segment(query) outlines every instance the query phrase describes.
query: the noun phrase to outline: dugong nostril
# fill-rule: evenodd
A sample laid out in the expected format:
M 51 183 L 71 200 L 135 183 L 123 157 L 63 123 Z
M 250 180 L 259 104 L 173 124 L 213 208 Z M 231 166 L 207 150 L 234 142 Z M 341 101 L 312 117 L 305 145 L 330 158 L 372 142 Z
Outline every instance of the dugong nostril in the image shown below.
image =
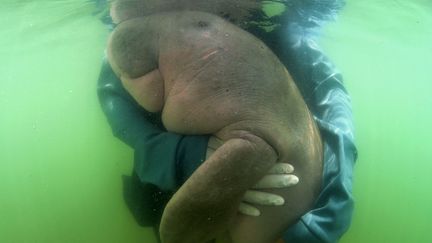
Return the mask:
M 204 27 L 206 27 L 210 24 L 208 22 L 204 21 L 198 21 L 197 26 L 203 28 Z

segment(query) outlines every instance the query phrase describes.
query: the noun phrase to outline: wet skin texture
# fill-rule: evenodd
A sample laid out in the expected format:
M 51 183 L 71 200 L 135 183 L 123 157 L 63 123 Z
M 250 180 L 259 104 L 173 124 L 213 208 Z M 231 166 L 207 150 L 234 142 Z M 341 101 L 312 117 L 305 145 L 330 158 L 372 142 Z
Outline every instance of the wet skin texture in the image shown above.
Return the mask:
M 111 65 L 126 89 L 140 105 L 151 112 L 161 112 L 163 123 L 168 131 L 183 134 L 211 134 L 223 140 L 224 144 L 202 164 L 174 195 L 166 207 L 161 221 L 160 230 L 162 243 L 198 243 L 228 235 L 232 242 L 265 243 L 275 242 L 285 230 L 311 208 L 320 188 L 322 169 L 322 146 L 319 132 L 307 107 L 288 72 L 269 48 L 252 35 L 216 16 L 202 12 L 182 11 L 161 13 L 122 22 L 111 35 L 108 48 L 108 55 Z M 300 180 L 299 184 L 292 188 L 266 190 L 284 196 L 285 205 L 277 207 L 259 207 L 262 216 L 253 217 L 237 214 L 237 207 L 245 191 L 253 186 L 275 162 L 288 162 L 293 165 Z

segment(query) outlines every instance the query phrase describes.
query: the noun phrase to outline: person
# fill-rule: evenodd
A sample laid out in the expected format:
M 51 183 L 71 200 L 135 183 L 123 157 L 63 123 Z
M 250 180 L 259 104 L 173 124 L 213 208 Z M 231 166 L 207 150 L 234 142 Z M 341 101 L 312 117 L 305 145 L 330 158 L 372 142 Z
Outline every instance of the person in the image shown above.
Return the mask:
M 291 73 L 319 127 L 324 145 L 324 157 L 323 188 L 312 210 L 305 215 L 285 232 L 283 238 L 287 242 L 336 242 L 348 228 L 353 209 L 352 188 L 352 171 L 357 154 L 354 143 L 352 117 L 349 97 L 343 85 L 341 76 L 325 55 L 318 49 L 313 35 L 322 22 L 335 14 L 342 4 L 340 1 L 309 1 L 293 1 L 282 15 L 269 19 L 269 23 L 277 23 L 270 32 L 257 25 L 245 26 L 247 30 L 262 40 L 269 46 Z M 158 114 L 149 113 L 138 106 L 123 88 L 106 61 L 103 64 L 98 84 L 98 93 L 101 104 L 115 135 L 135 150 L 134 168 L 132 177 L 124 177 L 124 187 L 125 199 L 140 225 L 157 225 L 164 206 L 178 186 L 182 184 L 205 159 L 209 140 L 209 136 L 185 136 L 166 132 Z M 255 23 L 263 20 L 263 15 L 257 15 Z

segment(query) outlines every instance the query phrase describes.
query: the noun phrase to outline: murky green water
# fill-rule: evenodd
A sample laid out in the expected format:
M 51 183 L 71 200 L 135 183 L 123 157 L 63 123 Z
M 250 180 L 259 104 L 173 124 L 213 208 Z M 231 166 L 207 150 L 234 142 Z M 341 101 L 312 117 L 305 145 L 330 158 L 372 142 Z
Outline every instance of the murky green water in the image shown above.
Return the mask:
M 16 1 L 6 0 L 0 9 L 0 76 L 0 242 L 146 242 L 153 243 L 151 230 L 138 227 L 123 202 L 120 175 L 130 173 L 132 163 L 132 151 L 113 137 L 97 102 L 95 85 L 108 32 L 101 22 L 91 14 L 95 7 L 84 0 L 42 1 Z M 430 150 L 432 133 L 429 127 L 432 122 L 432 97 L 430 93 L 432 86 L 432 2 L 428 0 L 404 1 L 356 1 L 350 0 L 337 22 L 327 25 L 320 41 L 323 48 L 343 72 L 347 88 L 352 96 L 357 132 L 357 143 L 360 154 L 356 168 L 354 189 L 356 204 L 353 225 L 341 243 L 385 242 L 432 242 L 432 225 L 429 220 L 432 215 L 432 170 Z
M 337 22 L 327 27 L 321 42 L 323 47 L 344 74 L 346 85 L 352 97 L 355 118 L 357 143 L 359 151 L 359 157 L 355 173 L 354 193 L 356 198 L 356 206 L 352 228 L 341 241 L 346 243 L 357 242 L 416 242 L 421 243 L 432 242 L 432 225 L 430 219 L 432 215 L 432 178 L 431 174 L 432 166 L 431 142 L 432 134 L 430 127 L 432 123 L 432 97 L 430 93 L 432 86 L 432 1 L 350 1 Z

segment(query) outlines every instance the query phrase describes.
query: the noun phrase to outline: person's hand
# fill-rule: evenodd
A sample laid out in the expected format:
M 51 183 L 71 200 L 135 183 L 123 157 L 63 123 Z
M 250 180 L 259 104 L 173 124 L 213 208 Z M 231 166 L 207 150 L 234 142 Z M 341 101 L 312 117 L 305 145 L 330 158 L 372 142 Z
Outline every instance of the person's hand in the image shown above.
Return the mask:
M 242 201 L 239 206 L 239 212 L 251 216 L 260 216 L 260 211 L 252 205 L 273 206 L 279 206 L 284 204 L 284 198 L 276 194 L 265 192 L 258 190 L 260 189 L 284 188 L 293 186 L 297 184 L 299 180 L 298 177 L 292 174 L 294 172 L 294 168 L 291 164 L 285 163 L 277 163 L 273 166 L 272 166 L 265 176 L 259 180 L 257 184 L 250 189 L 246 191 Z
M 278 195 L 266 192 L 259 191 L 259 189 L 284 188 L 296 185 L 299 181 L 298 177 L 292 174 L 294 172 L 294 168 L 291 164 L 285 163 L 277 163 L 273 166 L 272 166 L 265 176 L 259 180 L 257 184 L 250 189 L 246 191 L 242 201 L 239 206 L 238 212 L 251 216 L 260 216 L 260 211 L 252 205 L 277 206 L 284 204 L 284 199 Z M 206 154 L 206 158 L 209 158 L 223 143 L 223 141 L 213 136 L 211 136 L 209 140 Z

